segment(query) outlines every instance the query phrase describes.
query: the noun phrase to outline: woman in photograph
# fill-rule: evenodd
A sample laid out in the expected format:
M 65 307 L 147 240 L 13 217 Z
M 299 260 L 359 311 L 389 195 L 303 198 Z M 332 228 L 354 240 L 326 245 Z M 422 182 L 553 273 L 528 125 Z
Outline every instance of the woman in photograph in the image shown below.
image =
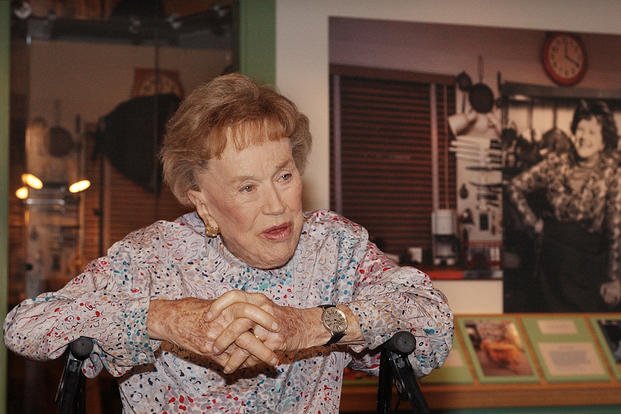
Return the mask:
M 575 110 L 571 124 L 573 148 L 565 154 L 550 153 L 539 163 L 512 179 L 508 187 L 508 194 L 526 224 L 540 237 L 536 270 L 545 309 L 552 312 L 591 312 L 615 310 L 621 301 L 621 201 L 618 144 L 619 139 L 616 124 L 612 113 L 605 102 L 581 100 Z M 534 212 L 527 200 L 527 195 L 538 190 L 543 190 L 549 208 Z
M 343 370 L 347 366 L 377 374 L 379 363 L 377 348 L 399 331 L 406 330 L 414 334 L 417 346 L 409 358 L 417 375 L 426 374 L 443 363 L 452 345 L 453 321 L 445 296 L 433 287 L 428 276 L 413 267 L 399 267 L 369 241 L 366 229 L 330 211 L 302 212 L 302 173 L 311 144 L 308 120 L 289 99 L 237 73 L 217 77 L 190 94 L 169 122 L 161 154 L 165 180 L 179 201 L 195 210 L 173 221 L 160 221 L 127 235 L 60 290 L 23 301 L 9 313 L 4 324 L 5 342 L 10 349 L 32 359 L 44 360 L 61 357 L 68 344 L 81 336 L 93 338 L 95 347 L 85 367 L 91 377 L 104 367 L 119 379 L 124 412 L 203 412 L 338 413 Z

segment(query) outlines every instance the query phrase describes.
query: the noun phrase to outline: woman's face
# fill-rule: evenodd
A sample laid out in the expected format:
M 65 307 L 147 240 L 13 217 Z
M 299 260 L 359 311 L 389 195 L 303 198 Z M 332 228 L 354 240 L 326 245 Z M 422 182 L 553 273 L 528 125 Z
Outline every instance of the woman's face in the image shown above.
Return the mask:
M 578 122 L 573 140 L 578 155 L 583 159 L 595 159 L 604 150 L 605 146 L 602 133 L 602 127 L 597 118 L 593 117 L 589 119 L 584 119 Z
M 233 254 L 251 266 L 264 269 L 279 267 L 285 264 L 293 255 L 300 236 L 303 223 L 301 177 L 293 159 L 288 137 L 275 141 L 271 141 L 258 145 L 252 145 L 238 152 L 232 145 L 227 145 L 220 158 L 211 159 L 206 170 L 196 175 L 200 191 L 189 191 L 189 197 L 194 203 L 201 218 L 207 223 L 218 225 L 224 243 Z

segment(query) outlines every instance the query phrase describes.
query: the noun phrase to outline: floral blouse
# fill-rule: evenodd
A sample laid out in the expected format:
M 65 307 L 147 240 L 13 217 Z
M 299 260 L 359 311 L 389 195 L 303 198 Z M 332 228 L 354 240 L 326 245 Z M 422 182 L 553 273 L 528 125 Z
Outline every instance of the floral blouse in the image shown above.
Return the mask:
M 530 207 L 526 199 L 527 194 L 537 189 L 544 189 L 548 201 L 553 210 L 555 218 L 559 221 L 570 221 L 580 223 L 588 232 L 605 232 L 610 239 L 609 258 L 609 275 L 610 279 L 621 278 L 621 267 L 619 262 L 621 258 L 621 198 L 619 158 L 617 155 L 603 155 L 580 189 L 573 189 L 569 182 L 572 165 L 568 154 L 550 154 L 547 158 L 514 178 L 508 186 L 509 196 L 522 216 L 526 224 L 533 227 L 539 218 Z
M 202 220 L 194 213 L 186 214 L 173 222 L 161 221 L 132 233 L 109 249 L 108 255 L 91 262 L 82 273 L 57 292 L 45 293 L 21 303 L 10 312 L 4 323 L 5 341 L 10 349 L 26 357 L 41 360 L 59 358 L 70 342 L 81 336 L 94 337 L 95 347 L 84 369 L 87 376 L 95 376 L 104 367 L 119 379 L 124 413 L 199 413 L 209 411 L 230 413 L 261 412 L 294 413 L 338 413 L 343 369 L 347 366 L 377 374 L 379 365 L 378 352 L 371 352 L 399 330 L 409 330 L 417 337 L 417 346 L 410 358 L 417 375 L 426 374 L 443 363 L 451 347 L 453 334 L 453 318 L 444 295 L 433 287 L 428 276 L 414 268 L 396 266 L 369 241 L 367 231 L 335 213 L 321 210 L 306 215 L 300 242 L 292 259 L 282 269 L 262 270 L 250 267 L 231 254 L 219 238 L 205 238 Z M 240 371 L 227 375 L 207 360 L 168 343 L 149 339 L 146 324 L 149 300 L 155 298 L 177 299 L 190 296 L 213 299 L 232 289 L 264 293 L 279 305 L 307 308 L 323 304 L 347 304 L 359 319 L 366 344 L 355 346 L 334 346 L 286 355 L 275 368 Z

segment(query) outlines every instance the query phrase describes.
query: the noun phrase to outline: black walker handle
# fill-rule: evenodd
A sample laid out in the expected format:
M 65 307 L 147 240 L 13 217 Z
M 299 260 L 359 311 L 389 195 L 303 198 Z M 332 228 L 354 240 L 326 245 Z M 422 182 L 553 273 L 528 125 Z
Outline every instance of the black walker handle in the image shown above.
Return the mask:
M 416 376 L 407 356 L 414 351 L 416 344 L 416 340 L 413 334 L 407 331 L 400 331 L 391 337 L 382 347 L 380 365 L 377 408 L 377 413 L 384 414 L 391 413 L 392 387 L 394 380 L 400 399 L 408 399 L 413 410 L 412 413 L 421 414 L 429 414 L 430 412 L 425 399 L 416 380 Z
M 59 408 L 59 414 L 83 414 L 85 411 L 85 391 L 84 393 L 85 378 L 81 370 L 84 360 L 91 354 L 93 347 L 93 339 L 82 336 L 69 344 L 67 359 L 57 391 L 55 401 Z

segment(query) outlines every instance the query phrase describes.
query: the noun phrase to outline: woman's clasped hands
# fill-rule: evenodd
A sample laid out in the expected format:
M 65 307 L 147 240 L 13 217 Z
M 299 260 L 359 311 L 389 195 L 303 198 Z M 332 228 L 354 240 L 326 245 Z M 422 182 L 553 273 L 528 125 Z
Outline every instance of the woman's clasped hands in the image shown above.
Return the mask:
M 312 336 L 311 324 L 307 320 L 310 311 L 302 309 L 277 305 L 264 295 L 260 293 L 251 293 L 235 290 L 224 294 L 213 302 L 206 316 L 208 322 L 215 321 L 227 314 L 243 315 L 228 324 L 225 329 L 221 330 L 214 341 L 214 352 L 227 355 L 228 361 L 223 365 L 225 373 L 230 373 L 241 367 L 248 368 L 264 363 L 274 366 L 279 362 L 277 357 L 278 351 L 294 351 L 303 349 L 314 345 L 311 340 Z M 268 361 L 252 351 L 261 345 L 272 351 L 277 358 Z M 259 322 L 259 318 L 253 317 L 264 313 L 269 314 L 274 325 Z
M 205 356 L 222 366 L 225 373 L 230 373 L 240 368 L 247 368 L 263 364 L 274 367 L 279 362 L 277 351 L 292 351 L 305 348 L 309 342 L 309 331 L 304 329 L 304 310 L 295 308 L 279 306 L 260 293 L 251 293 L 235 290 L 226 293 L 214 300 L 206 300 L 195 298 L 187 298 L 176 300 L 152 300 L 149 310 L 148 326 L 150 338 L 167 341 L 194 353 Z

